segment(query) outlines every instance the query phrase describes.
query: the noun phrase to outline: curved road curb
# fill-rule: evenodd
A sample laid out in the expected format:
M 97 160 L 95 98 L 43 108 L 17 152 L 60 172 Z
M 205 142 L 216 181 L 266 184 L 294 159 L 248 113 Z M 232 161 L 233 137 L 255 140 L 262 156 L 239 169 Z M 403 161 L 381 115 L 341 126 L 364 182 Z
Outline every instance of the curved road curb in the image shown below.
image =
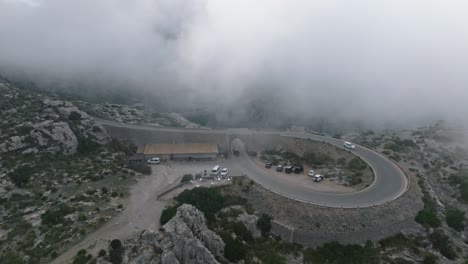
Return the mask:
M 250 162 L 245 160 L 243 165 L 253 173 L 248 173 L 250 178 L 268 190 L 297 201 L 322 206 L 340 208 L 363 208 L 386 204 L 396 199 L 405 193 L 409 186 L 409 179 L 402 169 L 381 154 L 362 146 L 356 145 L 356 147 L 351 153 L 361 158 L 372 168 L 375 177 L 373 183 L 365 189 L 356 192 L 344 194 L 335 194 L 315 192 L 300 186 L 278 181 L 266 173 L 259 170 L 255 164 L 247 157 Z M 154 131 L 172 133 L 195 133 L 232 135 L 239 137 L 243 135 L 263 136 L 272 135 L 297 138 L 307 140 L 312 140 L 327 143 L 342 149 L 344 141 L 338 139 L 304 133 L 295 133 L 279 131 L 272 131 L 240 129 L 230 129 L 226 130 L 216 129 L 209 130 L 197 129 L 169 128 L 161 128 L 126 124 L 95 118 L 97 122 L 105 126 L 122 128 L 130 130 L 129 133 L 133 130 L 138 131 Z

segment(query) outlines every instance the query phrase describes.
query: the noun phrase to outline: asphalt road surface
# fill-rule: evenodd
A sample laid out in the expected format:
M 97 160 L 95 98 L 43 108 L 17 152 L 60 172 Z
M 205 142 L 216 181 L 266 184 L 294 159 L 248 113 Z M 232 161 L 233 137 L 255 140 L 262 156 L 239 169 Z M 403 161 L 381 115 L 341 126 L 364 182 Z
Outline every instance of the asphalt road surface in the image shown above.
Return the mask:
M 351 193 L 340 194 L 319 192 L 311 190 L 301 185 L 279 180 L 271 176 L 265 171 L 258 167 L 248 156 L 245 151 L 242 141 L 235 139 L 232 143 L 234 147 L 238 148 L 242 151 L 239 157 L 233 157 L 233 161 L 237 159 L 237 166 L 242 168 L 245 173 L 252 179 L 265 188 L 284 196 L 304 202 L 325 206 L 349 208 L 366 207 L 384 204 L 397 198 L 403 194 L 406 190 L 408 185 L 408 180 L 402 171 L 392 162 L 380 154 L 362 146 L 357 145 L 351 152 L 366 161 L 373 169 L 375 176 L 374 182 L 367 188 L 363 190 Z M 126 124 L 95 118 L 95 120 L 105 126 L 111 126 L 129 129 L 165 132 L 206 133 L 216 134 L 255 135 L 279 135 L 287 137 L 294 137 L 329 143 L 338 147 L 343 148 L 343 140 L 328 137 L 305 133 L 295 133 L 278 131 L 266 130 L 232 129 L 223 130 L 217 129 L 195 129 L 173 128 L 160 128 L 147 126 Z

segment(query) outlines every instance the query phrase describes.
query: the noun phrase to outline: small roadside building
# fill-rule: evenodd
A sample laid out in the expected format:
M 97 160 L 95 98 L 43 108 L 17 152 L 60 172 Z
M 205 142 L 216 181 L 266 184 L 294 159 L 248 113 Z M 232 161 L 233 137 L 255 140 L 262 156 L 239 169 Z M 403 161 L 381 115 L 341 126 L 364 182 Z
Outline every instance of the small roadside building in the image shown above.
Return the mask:
M 211 160 L 216 158 L 219 152 L 218 145 L 209 143 L 188 143 L 186 144 L 147 144 L 143 146 L 138 147 L 137 153 L 144 155 L 145 159 L 149 159 L 154 157 L 158 157 L 162 159 L 189 160 Z

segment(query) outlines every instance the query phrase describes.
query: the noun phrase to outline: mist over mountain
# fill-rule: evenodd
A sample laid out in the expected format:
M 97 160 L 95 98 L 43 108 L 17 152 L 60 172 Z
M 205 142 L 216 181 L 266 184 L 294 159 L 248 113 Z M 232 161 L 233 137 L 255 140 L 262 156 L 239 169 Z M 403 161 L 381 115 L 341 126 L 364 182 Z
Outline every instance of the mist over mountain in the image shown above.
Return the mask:
M 468 4 L 461 1 L 294 1 L 138 0 L 132 1 L 0 0 L 0 73 L 11 79 L 36 86 L 89 97 L 113 100 L 143 101 L 147 106 L 161 111 L 198 112 L 208 113 L 210 120 L 224 126 L 279 126 L 293 123 L 332 127 L 346 124 L 351 129 L 383 128 L 415 125 L 438 119 L 445 119 L 461 124 L 468 123 L 467 91 L 468 41 Z

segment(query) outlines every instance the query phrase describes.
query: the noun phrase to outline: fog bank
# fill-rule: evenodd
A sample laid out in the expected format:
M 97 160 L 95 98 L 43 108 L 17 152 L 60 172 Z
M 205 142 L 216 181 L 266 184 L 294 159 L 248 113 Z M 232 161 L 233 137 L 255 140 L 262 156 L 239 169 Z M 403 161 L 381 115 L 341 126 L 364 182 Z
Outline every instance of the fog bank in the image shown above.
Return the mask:
M 333 122 L 352 121 L 366 127 L 393 127 L 439 119 L 447 119 L 461 123 L 468 123 L 468 108 L 465 101 L 468 97 L 468 26 L 468 3 L 461 1 L 294 1 L 266 0 L 249 1 L 199 0 L 103 0 L 99 1 L 41 0 L 0 0 L 0 73 L 63 89 L 80 89 L 127 90 L 146 98 L 146 104 L 160 104 L 173 110 L 188 111 L 201 108 L 216 113 L 219 120 L 235 123 L 246 121 L 275 125 L 279 119 L 291 121 L 295 119 L 306 122 Z

